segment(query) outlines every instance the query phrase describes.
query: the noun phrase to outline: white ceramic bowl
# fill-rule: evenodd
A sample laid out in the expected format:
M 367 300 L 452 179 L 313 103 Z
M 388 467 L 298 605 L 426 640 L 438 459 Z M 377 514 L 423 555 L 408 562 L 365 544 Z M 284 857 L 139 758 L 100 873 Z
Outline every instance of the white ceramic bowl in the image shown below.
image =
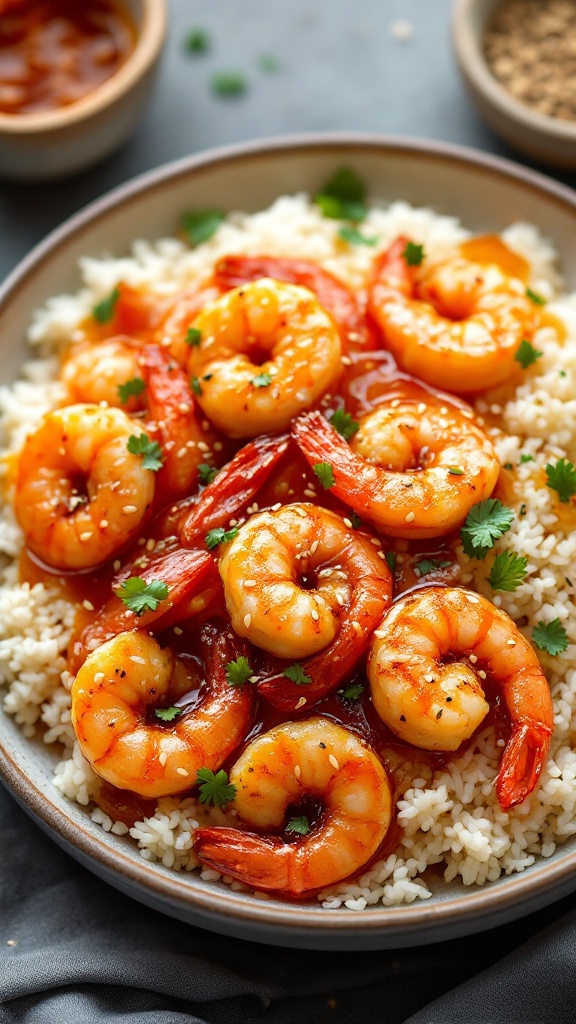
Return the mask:
M 48 180 L 71 174 L 87 167 L 108 155 L 122 143 L 136 127 L 144 110 L 152 89 L 165 38 L 167 17 L 166 0 L 123 0 L 136 27 L 137 39 L 134 51 L 113 76 L 78 102 L 56 110 L 22 115 L 0 113 L 0 177 L 22 180 Z
M 78 287 L 77 259 L 83 254 L 127 254 L 130 242 L 144 231 L 150 239 L 173 232 L 184 209 L 210 207 L 258 211 L 286 192 L 315 192 L 341 164 L 351 165 L 366 182 L 371 199 L 385 201 L 401 199 L 459 217 L 475 232 L 497 232 L 518 218 L 534 222 L 558 248 L 568 286 L 576 289 L 576 194 L 538 175 L 496 158 L 437 143 L 352 134 L 263 141 L 195 156 L 148 173 L 97 201 L 57 230 L 31 253 L 0 289 L 0 333 L 4 378 L 13 380 L 26 356 L 25 333 L 32 311 L 50 296 Z M 138 900 L 171 915 L 212 930 L 274 944 L 330 949 L 382 948 L 421 944 L 479 931 L 536 910 L 576 888 L 576 837 L 526 871 L 477 888 L 435 881 L 432 899 L 398 907 L 369 907 L 359 912 L 323 910 L 315 900 L 302 904 L 272 899 L 265 902 L 247 893 L 235 892 L 220 882 L 205 882 L 196 873 L 180 874 L 142 860 L 133 840 L 104 833 L 83 808 L 65 799 L 51 783 L 55 756 L 44 744 L 26 739 L 10 717 L 0 713 L 0 774 L 18 801 L 50 836 L 89 869 Z
M 576 123 L 547 116 L 516 100 L 491 72 L 484 56 L 483 43 L 486 26 L 498 5 L 506 0 L 455 0 L 453 12 L 452 29 L 453 43 L 460 71 L 471 98 L 479 114 L 491 129 L 517 150 L 539 162 L 566 168 L 576 168 Z

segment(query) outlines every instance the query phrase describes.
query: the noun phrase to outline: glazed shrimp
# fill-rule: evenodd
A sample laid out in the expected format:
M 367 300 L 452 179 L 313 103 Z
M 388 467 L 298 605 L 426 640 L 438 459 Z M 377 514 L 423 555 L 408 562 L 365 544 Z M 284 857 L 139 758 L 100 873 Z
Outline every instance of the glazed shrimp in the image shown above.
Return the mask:
M 79 404 L 53 411 L 45 416 L 34 433 L 27 437 L 19 458 L 14 505 L 16 515 L 31 551 L 51 567 L 66 569 L 82 569 L 99 565 L 114 555 L 135 537 L 151 505 L 154 494 L 154 474 L 143 468 L 141 457 L 128 452 L 128 439 L 134 432 L 134 423 L 119 409 L 104 409 L 93 405 Z
M 329 720 L 317 717 L 303 721 L 284 724 L 259 737 L 251 743 L 231 770 L 230 781 L 236 788 L 235 807 L 244 824 L 263 832 L 278 831 L 283 828 L 288 808 L 298 808 L 306 798 L 322 801 L 323 810 L 319 823 L 308 835 L 289 842 L 276 835 L 264 836 L 225 827 L 201 828 L 195 832 L 195 850 L 202 862 L 255 888 L 274 891 L 294 897 L 302 897 L 336 883 L 359 871 L 375 854 L 387 833 L 392 815 L 391 790 L 385 770 L 374 752 L 356 735 Z
M 236 288 L 203 309 L 192 325 L 200 332 L 200 344 L 191 349 L 188 367 L 190 373 L 197 378 L 197 401 L 215 426 L 232 437 L 252 437 L 264 432 L 275 432 L 286 428 L 292 418 L 319 398 L 337 379 L 341 371 L 341 344 L 338 332 L 331 318 L 308 289 L 264 279 Z
M 548 684 L 532 647 L 508 616 L 479 594 L 462 589 L 432 587 L 399 600 L 385 617 L 373 640 L 367 665 L 373 703 L 381 719 L 402 739 L 424 749 L 454 751 L 473 734 L 490 710 L 480 681 L 487 678 L 501 694 L 512 725 L 512 733 L 503 753 L 496 787 L 501 808 L 508 809 L 521 802 L 532 792 L 546 763 L 554 724 L 552 703 Z
M 377 343 L 374 329 L 367 319 L 365 306 L 344 283 L 328 271 L 312 261 L 276 257 L 239 255 L 225 257 L 216 264 L 214 281 L 226 288 L 231 288 L 266 277 L 307 288 L 314 293 L 325 310 L 332 316 L 339 331 L 344 351 L 349 348 L 368 350 L 375 348 Z
M 139 346 L 130 339 L 122 337 L 94 344 L 80 345 L 72 347 L 62 366 L 60 375 L 67 388 L 70 403 L 104 403 L 113 407 L 120 407 L 129 412 L 134 412 L 145 408 L 145 398 L 143 394 L 130 396 L 125 403 L 121 401 L 119 387 L 129 381 L 141 376 L 138 362 Z
M 377 409 L 359 419 L 360 428 L 348 445 L 318 411 L 300 417 L 293 426 L 293 435 L 310 465 L 325 462 L 331 464 L 334 481 L 331 492 L 386 533 L 399 537 L 429 538 L 444 535 L 462 524 L 472 506 L 490 496 L 497 482 L 500 467 L 496 453 L 489 439 L 473 421 L 453 405 L 440 405 L 415 398 L 394 399 L 383 402 Z
M 243 650 L 230 632 L 214 632 L 206 669 L 210 689 L 199 705 L 189 709 L 181 698 L 198 687 L 198 679 L 189 673 L 184 662 L 144 632 L 136 630 L 121 634 L 104 644 L 90 655 L 78 673 L 72 687 L 72 721 L 82 752 L 98 775 L 120 789 L 127 789 L 144 797 L 153 798 L 182 792 L 194 785 L 199 767 L 217 769 L 239 743 L 251 724 L 254 696 L 251 686 L 232 688 L 226 680 L 225 665 Z M 172 706 L 180 700 L 183 710 L 174 720 L 164 725 L 152 713 L 154 709 Z
M 377 261 L 371 286 L 369 308 L 381 331 L 386 345 L 393 353 L 402 368 L 434 386 L 463 393 L 483 390 L 503 383 L 513 375 L 516 366 L 514 357 L 522 340 L 531 338 L 535 327 L 534 305 L 526 295 L 525 283 L 504 273 L 498 265 L 472 262 L 459 255 L 420 267 L 409 267 L 403 256 L 407 243 L 407 238 L 399 238 Z

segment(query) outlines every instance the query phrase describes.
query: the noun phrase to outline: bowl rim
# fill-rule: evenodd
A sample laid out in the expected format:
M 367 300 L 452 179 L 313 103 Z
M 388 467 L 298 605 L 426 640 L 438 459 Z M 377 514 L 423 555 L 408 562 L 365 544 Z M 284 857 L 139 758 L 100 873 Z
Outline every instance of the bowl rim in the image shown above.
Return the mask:
M 59 844 L 72 847 L 71 853 L 89 867 L 95 860 L 110 883 L 128 892 L 128 879 L 146 893 L 141 900 L 165 911 L 168 904 L 177 917 L 179 907 L 197 915 L 198 924 L 216 930 L 231 931 L 231 917 L 246 934 L 253 927 L 260 941 L 297 941 L 306 934 L 313 946 L 315 937 L 340 941 L 342 948 L 354 948 L 350 943 L 343 946 L 345 934 L 377 938 L 385 932 L 393 936 L 411 930 L 414 944 L 435 940 L 444 929 L 457 928 L 463 917 L 476 923 L 478 931 L 491 926 L 512 907 L 518 917 L 527 903 L 543 905 L 565 893 L 574 878 L 575 853 L 569 851 L 550 862 L 542 858 L 536 869 L 507 877 L 501 885 L 465 890 L 453 897 L 393 907 L 370 907 L 361 911 L 334 909 L 329 914 L 319 905 L 287 903 L 280 908 L 254 897 L 249 903 L 229 888 L 217 899 L 207 885 L 182 885 L 180 873 L 155 873 L 148 862 L 109 843 L 105 831 L 79 827 L 65 809 L 46 799 L 45 794 L 0 742 L 0 775 L 17 800 Z M 576 213 L 576 192 L 514 162 L 463 146 L 423 139 L 373 133 L 331 132 L 275 137 L 217 148 L 169 162 L 140 175 L 95 200 L 67 220 L 36 245 L 0 285 L 0 310 L 16 297 L 21 287 L 52 255 L 100 217 L 122 206 L 134 197 L 166 186 L 170 182 L 210 166 L 242 162 L 258 156 L 334 149 L 423 154 L 452 165 L 463 165 L 523 186 Z
M 474 29 L 473 11 L 485 0 L 455 0 L 452 15 L 452 32 L 453 44 L 464 74 L 486 101 L 507 117 L 540 136 L 576 143 L 576 123 L 546 115 L 519 101 L 497 80 L 490 70 L 482 52 L 482 35 Z M 493 10 L 500 3 L 507 0 L 493 0 Z
M 78 100 L 67 106 L 51 110 L 25 114 L 11 114 L 0 112 L 0 135 L 28 136 L 70 127 L 99 114 L 132 89 L 156 61 L 164 44 L 168 25 L 167 0 L 139 0 L 142 10 L 142 23 L 137 35 L 134 49 L 127 59 L 110 78 Z

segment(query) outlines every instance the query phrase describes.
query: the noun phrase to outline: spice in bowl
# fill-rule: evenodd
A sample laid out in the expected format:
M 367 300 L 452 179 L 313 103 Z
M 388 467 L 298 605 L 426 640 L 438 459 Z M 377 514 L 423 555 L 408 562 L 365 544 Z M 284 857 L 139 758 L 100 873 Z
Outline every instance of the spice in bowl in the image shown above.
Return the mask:
M 7 114 L 30 114 L 58 109 L 74 103 L 95 90 L 113 75 L 123 65 L 135 48 L 136 32 L 124 5 L 113 0 L 0 0 L 0 112 Z
M 520 102 L 545 115 L 576 122 L 576 0 L 505 0 L 497 8 L 486 30 L 484 46 L 488 66 L 498 81 Z

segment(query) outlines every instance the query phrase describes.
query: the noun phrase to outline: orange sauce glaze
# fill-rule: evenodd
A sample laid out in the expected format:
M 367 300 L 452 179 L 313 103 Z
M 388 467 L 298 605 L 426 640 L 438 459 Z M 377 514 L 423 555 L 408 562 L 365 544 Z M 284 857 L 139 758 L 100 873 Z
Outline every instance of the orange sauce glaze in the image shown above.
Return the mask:
M 342 690 L 323 699 L 301 717 L 324 715 L 359 734 L 379 754 L 389 773 L 396 799 L 409 788 L 415 778 L 429 779 L 454 756 L 449 753 L 424 751 L 408 745 L 393 734 L 378 717 L 372 705 L 367 678 L 363 667 L 349 685 L 358 683 L 364 687 L 359 700 L 345 699 Z M 327 414 L 343 403 L 355 418 L 376 408 L 383 397 L 401 396 L 457 408 L 468 407 L 458 397 L 440 392 L 399 370 L 391 354 L 386 351 L 352 353 L 335 394 L 325 396 L 319 404 Z M 460 578 L 455 552 L 456 534 L 431 541 L 409 541 L 381 536 L 384 550 L 395 555 L 395 597 L 431 584 L 458 585 Z M 279 472 L 265 484 L 257 498 L 260 510 L 280 502 L 310 501 L 347 515 L 350 511 L 327 491 L 323 490 L 295 445 L 290 447 Z M 123 285 L 112 322 L 103 326 L 87 322 L 85 326 L 94 342 L 122 332 L 144 341 L 156 340 L 174 301 L 154 305 L 147 294 Z M 92 619 L 95 613 L 84 609 L 81 602 L 86 599 L 98 609 L 110 595 L 113 573 L 109 566 L 90 574 L 58 574 L 27 555 L 21 556 L 21 579 L 55 586 L 67 599 L 79 602 L 78 629 Z M 98 803 L 109 815 L 130 825 L 143 816 L 153 813 L 154 803 L 104 783 Z M 469 258 L 500 263 L 507 272 L 526 279 L 528 266 L 493 236 L 464 243 L 463 250 Z M 185 658 L 198 658 L 202 622 L 223 612 L 223 608 L 212 608 L 201 618 L 185 624 L 183 632 L 170 628 L 159 634 L 157 639 Z M 258 735 L 286 720 L 285 715 L 260 700 L 251 728 L 225 768 L 229 769 L 246 745 Z M 183 503 L 158 512 L 144 530 L 141 540 L 166 537 L 175 531 Z M 492 721 L 500 738 L 507 740 L 510 730 L 507 713 L 486 679 L 486 691 L 492 708 L 480 728 Z M 255 672 L 269 671 L 275 662 L 265 652 L 252 648 L 250 662 Z M 174 700 L 191 712 L 201 698 L 207 681 L 203 678 L 199 688 Z M 401 831 L 394 821 L 377 856 L 395 849 Z M 310 801 L 293 812 L 307 813 L 312 821 L 320 821 L 321 811 Z M 416 565 L 425 559 L 446 563 L 421 576 Z M 124 557 L 127 564 L 143 547 L 139 545 Z M 502 487 L 507 482 L 502 471 Z
M 134 49 L 136 39 L 135 30 L 124 5 L 111 0 L 0 0 L 0 111 L 6 114 L 31 114 L 53 110 L 71 105 L 98 88 L 122 66 Z

